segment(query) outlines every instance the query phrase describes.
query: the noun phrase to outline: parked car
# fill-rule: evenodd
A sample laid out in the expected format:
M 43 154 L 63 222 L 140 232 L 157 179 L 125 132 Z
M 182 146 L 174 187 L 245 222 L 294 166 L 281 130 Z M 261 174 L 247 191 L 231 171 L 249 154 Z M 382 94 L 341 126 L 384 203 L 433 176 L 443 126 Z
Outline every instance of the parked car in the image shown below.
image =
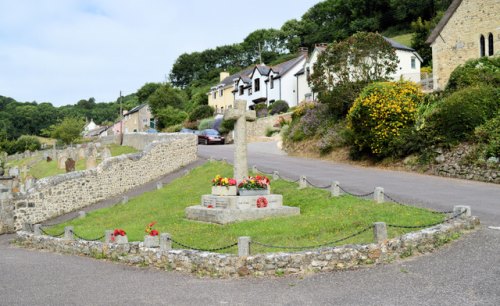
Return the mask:
M 201 131 L 200 131 L 198 135 L 198 143 L 207 145 L 213 143 L 224 144 L 225 140 L 220 134 L 217 130 L 211 129 L 206 129 Z

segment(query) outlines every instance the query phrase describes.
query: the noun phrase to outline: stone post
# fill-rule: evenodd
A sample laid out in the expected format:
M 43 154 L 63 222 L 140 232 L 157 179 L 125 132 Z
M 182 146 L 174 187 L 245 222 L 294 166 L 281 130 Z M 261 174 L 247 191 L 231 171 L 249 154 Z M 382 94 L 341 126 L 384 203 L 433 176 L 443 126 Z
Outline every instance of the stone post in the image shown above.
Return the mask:
M 64 239 L 67 240 L 73 240 L 74 238 L 73 231 L 74 227 L 72 226 L 68 226 L 64 228 Z
M 24 222 L 22 226 L 22 230 L 26 232 L 31 232 L 31 224 L 28 222 Z
M 272 176 L 273 180 L 278 180 L 279 178 L 279 172 L 277 171 L 273 171 L 273 172 Z
M 332 198 L 333 197 L 339 197 L 340 195 L 340 185 L 338 181 L 333 181 L 330 188 Z
M 106 230 L 105 233 L 105 243 L 110 243 L 112 242 L 111 239 L 114 232 L 113 230 Z
M 258 171 L 257 166 L 255 165 L 252 166 L 252 171 L 253 173 L 257 173 Z
M 128 196 L 123 196 L 122 199 L 121 203 L 124 204 L 128 203 L 129 199 Z
M 380 243 L 386 240 L 387 240 L 387 227 L 385 222 L 376 222 L 373 224 L 374 242 L 376 243 Z
M 79 211 L 78 214 L 78 219 L 82 219 L 86 217 L 86 212 L 84 211 Z
M 453 207 L 453 215 L 455 215 L 456 216 L 464 211 L 466 212 L 459 217 L 462 219 L 472 216 L 471 215 L 471 207 L 469 206 L 459 205 L 457 205 Z
M 157 182 L 156 185 L 156 189 L 158 190 L 162 189 L 163 185 L 163 183 L 161 182 Z
M 384 188 L 380 187 L 376 187 L 374 191 L 374 200 L 377 204 L 384 203 Z
M 169 233 L 161 233 L 160 236 L 160 250 L 168 251 L 172 249 L 172 245 L 171 236 Z
M 300 176 L 299 182 L 299 186 L 298 189 L 302 189 L 307 188 L 307 180 L 306 176 Z
M 34 235 L 37 236 L 41 236 L 42 234 L 41 228 L 41 224 L 35 224 L 34 227 Z
M 241 257 L 249 256 L 250 254 L 250 246 L 251 238 L 246 236 L 242 237 L 239 237 L 238 240 L 238 256 Z

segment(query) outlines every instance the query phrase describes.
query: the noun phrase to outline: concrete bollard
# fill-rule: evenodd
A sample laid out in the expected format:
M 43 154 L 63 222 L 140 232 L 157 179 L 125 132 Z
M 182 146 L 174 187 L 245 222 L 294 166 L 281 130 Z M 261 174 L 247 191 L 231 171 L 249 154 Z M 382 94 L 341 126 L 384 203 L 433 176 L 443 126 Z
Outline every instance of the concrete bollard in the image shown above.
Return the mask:
M 211 155 L 208 159 L 209 162 L 213 162 L 214 161 L 214 157 L 212 156 Z
M 129 199 L 128 196 L 123 196 L 122 199 L 121 203 L 124 204 L 128 203 Z
M 340 183 L 337 181 L 333 181 L 330 188 L 332 198 L 333 197 L 339 197 L 340 195 Z
M 160 250 L 168 251 L 172 249 L 172 245 L 171 236 L 169 233 L 161 233 L 160 236 Z
M 163 188 L 163 183 L 161 182 L 157 182 L 156 185 L 156 189 L 159 190 Z
M 84 211 L 79 211 L 78 214 L 78 219 L 84 219 L 86 216 L 86 212 Z
M 302 189 L 307 188 L 307 180 L 306 176 L 300 176 L 299 183 L 299 188 L 297 189 Z
M 273 171 L 273 172 L 272 176 L 273 180 L 278 180 L 279 178 L 279 172 L 277 171 Z
M 74 238 L 73 231 L 74 227 L 72 226 L 68 226 L 64 228 L 64 239 L 67 240 L 73 240 Z
M 42 234 L 41 228 L 41 224 L 35 224 L 34 227 L 34 235 L 37 236 L 41 236 Z
M 455 215 L 455 216 L 462 213 L 464 211 L 466 212 L 459 217 L 462 219 L 472 216 L 471 215 L 471 207 L 469 206 L 459 205 L 457 205 L 453 207 L 453 215 Z
M 239 237 L 238 240 L 238 256 L 241 257 L 250 256 L 250 247 L 251 237 L 243 236 L 245 237 Z
M 259 172 L 256 165 L 253 165 L 252 168 L 252 172 L 254 173 L 258 173 Z
M 105 233 L 105 243 L 110 243 L 112 242 L 111 239 L 114 231 L 112 230 L 106 230 Z
M 31 232 L 31 224 L 29 222 L 25 222 L 24 224 L 23 222 L 22 229 L 23 231 L 27 232 Z
M 380 187 L 376 187 L 374 191 L 374 200 L 377 204 L 384 203 L 385 199 L 384 198 L 384 188 Z
M 374 242 L 376 243 L 380 243 L 386 240 L 387 240 L 387 227 L 385 222 L 375 222 L 373 225 Z
M 225 158 L 223 158 L 222 161 L 223 163 L 227 163 L 227 159 Z

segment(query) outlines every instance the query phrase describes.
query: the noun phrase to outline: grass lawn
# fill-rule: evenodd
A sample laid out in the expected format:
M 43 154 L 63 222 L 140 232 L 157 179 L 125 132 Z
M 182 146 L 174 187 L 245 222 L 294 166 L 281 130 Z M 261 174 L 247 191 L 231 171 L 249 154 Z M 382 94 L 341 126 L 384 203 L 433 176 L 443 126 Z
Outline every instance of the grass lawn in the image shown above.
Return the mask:
M 109 147 L 109 148 L 111 152 L 112 156 L 117 156 L 125 154 L 134 153 L 138 152 L 138 150 L 132 147 L 128 146 L 121 146 L 117 144 L 111 144 Z
M 271 182 L 273 193 L 282 194 L 284 198 L 284 205 L 300 207 L 301 215 L 297 216 L 247 221 L 226 225 L 219 225 L 190 221 L 184 218 L 184 209 L 189 206 L 199 204 L 202 194 L 210 194 L 211 186 L 210 181 L 217 174 L 224 176 L 232 176 L 232 166 L 221 162 L 211 162 L 192 170 L 189 174 L 174 181 L 160 190 L 149 192 L 132 199 L 126 204 L 120 204 L 89 213 L 85 219 L 78 219 L 46 229 L 47 233 L 55 234 L 61 232 L 66 225 L 73 225 L 77 234 L 89 239 L 101 236 L 106 229 L 122 228 L 126 231 L 130 241 L 139 241 L 143 239 L 145 226 L 150 222 L 157 221 L 155 228 L 161 232 L 169 232 L 173 239 L 196 248 L 210 249 L 228 245 L 236 242 L 239 236 L 250 236 L 254 241 L 281 246 L 307 246 L 326 243 L 349 235 L 369 226 L 374 222 L 380 221 L 403 225 L 422 225 L 441 221 L 444 217 L 424 209 L 402 206 L 390 203 L 376 204 L 372 201 L 359 199 L 349 196 L 330 198 L 329 191 L 310 188 L 299 190 L 297 184 L 279 180 Z M 372 242 L 372 231 L 370 230 L 340 244 Z M 393 237 L 412 230 L 389 228 L 389 236 Z M 276 249 L 269 249 L 253 245 L 253 252 L 280 251 Z M 221 252 L 237 252 L 234 248 Z
M 411 47 L 411 41 L 414 34 L 412 33 L 407 33 L 409 34 L 404 34 L 395 36 L 390 39 L 392 39 L 399 43 L 400 43 L 408 47 Z

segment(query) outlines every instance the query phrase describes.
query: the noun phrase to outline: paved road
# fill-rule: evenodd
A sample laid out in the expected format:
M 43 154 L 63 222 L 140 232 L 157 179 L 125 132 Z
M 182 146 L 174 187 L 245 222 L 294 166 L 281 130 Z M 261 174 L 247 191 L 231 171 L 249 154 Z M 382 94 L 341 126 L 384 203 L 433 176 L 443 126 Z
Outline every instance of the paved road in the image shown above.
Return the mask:
M 19 249 L 7 244 L 8 236 L 0 236 L 0 305 L 141 305 L 152 304 L 175 305 L 394 305 L 500 305 L 500 231 L 491 230 L 484 227 L 432 254 L 390 264 L 350 271 L 312 275 L 301 278 L 291 277 L 264 279 L 249 278 L 228 280 L 210 279 L 198 279 L 189 275 L 133 267 L 92 259 Z M 414 174 L 361 168 L 311 160 L 286 157 L 271 144 L 251 144 L 250 149 L 250 162 L 262 168 L 266 167 L 291 177 L 303 174 L 320 183 L 327 183 L 334 178 L 347 188 L 361 192 L 376 186 L 384 186 L 388 193 L 439 209 L 448 209 L 454 204 L 471 204 L 474 213 L 482 217 L 487 225 L 499 225 L 500 221 L 500 186 L 424 176 Z M 232 146 L 200 147 L 200 156 L 232 157 Z

